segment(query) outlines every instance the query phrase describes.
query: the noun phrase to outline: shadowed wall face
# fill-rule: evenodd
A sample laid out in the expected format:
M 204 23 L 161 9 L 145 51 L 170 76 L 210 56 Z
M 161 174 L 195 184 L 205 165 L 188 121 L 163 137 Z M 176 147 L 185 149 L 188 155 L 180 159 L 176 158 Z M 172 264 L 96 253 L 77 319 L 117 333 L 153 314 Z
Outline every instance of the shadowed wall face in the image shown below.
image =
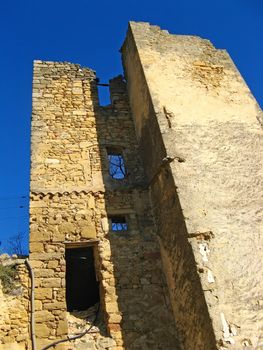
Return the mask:
M 213 349 L 213 333 L 219 347 L 239 350 L 250 346 L 254 349 L 260 343 L 261 326 L 262 272 L 262 237 L 260 233 L 260 192 L 262 161 L 262 131 L 258 122 L 262 117 L 262 112 L 227 53 L 223 50 L 218 50 L 207 40 L 191 36 L 172 35 L 156 26 L 131 22 L 122 51 L 131 107 L 139 145 L 147 174 L 165 271 L 175 318 L 181 338 L 187 349 Z M 152 127 L 154 133 L 149 136 Z

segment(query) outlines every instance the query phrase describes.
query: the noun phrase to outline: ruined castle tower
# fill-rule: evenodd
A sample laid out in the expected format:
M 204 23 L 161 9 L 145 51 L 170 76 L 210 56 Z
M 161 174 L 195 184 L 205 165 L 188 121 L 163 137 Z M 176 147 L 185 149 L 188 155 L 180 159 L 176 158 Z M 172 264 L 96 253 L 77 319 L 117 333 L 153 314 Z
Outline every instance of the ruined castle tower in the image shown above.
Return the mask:
M 109 81 L 111 104 L 105 107 L 99 106 L 97 88 L 98 82 L 93 71 L 75 64 L 34 61 L 32 132 L 30 225 L 30 261 L 35 273 L 35 329 L 39 349 L 69 334 L 66 314 L 74 310 L 82 310 L 99 304 L 106 331 L 98 330 L 89 335 L 89 343 L 75 343 L 70 348 L 80 349 L 112 349 L 173 350 L 260 349 L 260 338 L 263 334 L 262 310 L 263 290 L 263 263 L 262 236 L 259 229 L 260 215 L 260 168 L 262 143 L 260 121 L 262 112 L 226 51 L 215 49 L 211 43 L 198 37 L 174 35 L 146 23 L 130 23 L 122 52 L 125 79 L 120 76 Z M 69 342 L 58 345 L 63 349 L 70 349 Z

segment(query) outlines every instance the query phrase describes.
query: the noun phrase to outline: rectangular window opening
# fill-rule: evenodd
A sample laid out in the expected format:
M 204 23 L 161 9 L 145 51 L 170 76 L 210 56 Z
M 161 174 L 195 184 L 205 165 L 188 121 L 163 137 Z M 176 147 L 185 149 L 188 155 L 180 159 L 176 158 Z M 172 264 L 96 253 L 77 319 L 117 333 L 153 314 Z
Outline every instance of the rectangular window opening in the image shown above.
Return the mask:
M 100 106 L 107 106 L 111 104 L 110 96 L 110 92 L 108 84 L 99 84 L 97 85 L 98 91 L 99 102 Z
M 110 176 L 114 179 L 120 180 L 125 178 L 126 176 L 126 172 L 122 150 L 117 148 L 108 148 L 107 150 L 109 166 L 109 172 Z
M 99 303 L 100 299 L 99 292 L 99 284 L 97 280 L 95 270 L 94 258 L 93 245 L 88 247 L 74 248 L 66 248 L 66 252 L 65 256 L 66 260 L 66 297 L 67 311 L 81 311 L 86 310 L 98 303 Z
M 128 227 L 125 216 L 112 216 L 111 218 L 110 216 L 111 226 L 111 230 L 114 231 L 127 231 L 128 229 Z

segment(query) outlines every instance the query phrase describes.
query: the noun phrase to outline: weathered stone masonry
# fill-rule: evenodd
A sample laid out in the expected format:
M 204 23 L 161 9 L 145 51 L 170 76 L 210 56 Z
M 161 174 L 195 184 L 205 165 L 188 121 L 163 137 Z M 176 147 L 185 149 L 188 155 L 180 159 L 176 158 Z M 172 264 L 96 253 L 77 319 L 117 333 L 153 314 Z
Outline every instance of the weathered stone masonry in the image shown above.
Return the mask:
M 36 278 L 36 333 L 39 346 L 49 344 L 52 340 L 65 337 L 67 333 L 65 291 L 65 245 L 70 242 L 95 242 L 96 266 L 100 282 L 101 304 L 108 332 L 108 340 L 104 348 L 119 349 L 153 348 L 174 349 L 177 343 L 175 327 L 164 277 L 162 273 L 160 254 L 142 166 L 127 97 L 125 84 L 121 76 L 110 81 L 112 105 L 105 107 L 98 106 L 97 88 L 95 74 L 91 71 L 72 64 L 36 61 L 34 65 L 32 136 L 31 197 L 30 214 L 31 219 L 30 252 L 30 260 L 35 270 Z M 127 175 L 122 181 L 110 178 L 107 154 L 107 147 L 120 147 L 123 151 Z M 108 218 L 112 215 L 125 215 L 128 225 L 128 232 L 111 232 Z M 99 335 L 93 345 L 97 348 L 102 349 Z
M 30 252 L 30 261 L 35 273 L 35 325 L 38 349 L 69 335 L 66 298 L 66 267 L 65 252 L 68 247 L 93 246 L 95 268 L 100 290 L 100 319 L 104 319 L 104 326 L 73 343 L 60 344 L 56 349 L 82 349 L 203 350 L 259 350 L 263 348 L 262 302 L 263 298 L 263 238 L 260 230 L 262 197 L 262 131 L 258 121 L 263 121 L 262 112 L 227 53 L 217 49 L 207 40 L 191 36 L 172 35 L 156 26 L 131 22 L 121 51 L 125 78 L 119 76 L 109 82 L 111 105 L 103 107 L 98 103 L 97 80 L 94 71 L 69 63 L 34 61 L 31 155 Z M 1 349 L 31 349 L 27 324 L 29 318 L 24 311 L 29 308 L 28 282 L 26 270 L 22 268 L 21 273 L 24 288 L 17 320 L 9 313 L 0 312 Z M 108 154 L 114 150 L 122 154 L 125 164 L 125 178 L 113 179 L 109 172 Z M 112 231 L 111 221 L 116 217 L 125 217 L 128 230 Z M 16 325 L 21 323 L 22 334 L 17 334 Z
M 214 338 L 221 349 L 261 349 L 263 329 L 262 312 L 263 283 L 262 274 L 263 263 L 262 246 L 263 240 L 261 227 L 262 217 L 262 130 L 258 121 L 262 120 L 262 112 L 226 51 L 217 49 L 207 40 L 192 36 L 172 35 L 156 26 L 131 22 L 122 51 L 123 62 L 127 81 L 129 98 L 145 172 L 150 185 L 150 192 L 168 287 L 180 340 L 186 349 L 215 349 Z
M 21 350 L 25 349 L 29 342 L 29 316 L 28 312 L 29 308 L 29 285 L 28 272 L 23 260 L 21 259 L 12 259 L 6 254 L 2 254 L 0 263 L 4 266 L 13 266 L 16 271 L 16 277 L 13 288 L 12 293 L 6 294 L 4 289 L 0 282 L 0 350 Z

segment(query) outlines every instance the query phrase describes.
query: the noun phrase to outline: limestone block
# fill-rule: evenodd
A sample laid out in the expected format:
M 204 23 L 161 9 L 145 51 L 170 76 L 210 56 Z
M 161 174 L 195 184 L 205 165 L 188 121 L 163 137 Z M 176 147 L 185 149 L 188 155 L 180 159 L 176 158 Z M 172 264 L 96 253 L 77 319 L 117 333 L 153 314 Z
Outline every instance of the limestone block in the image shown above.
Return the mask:
M 36 337 L 39 338 L 45 338 L 49 336 L 51 331 L 51 330 L 46 324 L 42 323 L 36 323 L 35 327 Z
M 70 154 L 69 157 L 71 161 L 76 162 L 80 160 L 80 154 L 78 153 L 72 153 L 74 154 Z
M 82 95 L 83 91 L 82 88 L 73 88 L 72 91 L 73 94 L 78 95 Z
M 64 310 L 66 309 L 66 305 L 65 302 L 61 302 L 55 301 L 56 302 L 49 303 L 45 303 L 43 306 L 44 309 L 47 310 Z
M 41 286 L 50 288 L 54 287 L 56 288 L 61 287 L 61 278 L 46 278 L 42 280 Z
M 111 278 L 113 274 L 107 271 L 103 270 L 101 272 L 104 280 L 105 279 L 110 279 Z
M 36 300 L 39 299 L 39 300 L 52 299 L 52 289 L 50 288 L 44 288 L 40 287 L 42 288 L 36 288 L 35 291 L 35 296 Z
M 83 141 L 79 143 L 80 148 L 87 148 L 89 146 L 89 142 L 87 141 Z
M 122 319 L 122 316 L 118 314 L 112 313 L 113 314 L 109 314 L 108 322 L 111 323 L 120 323 Z
M 60 302 L 65 300 L 65 288 L 59 288 L 59 291 L 58 289 L 56 297 L 57 301 L 61 301 Z
M 94 196 L 89 196 L 88 199 L 88 208 L 93 209 L 95 208 L 95 200 Z
M 36 311 L 35 314 L 35 321 L 38 323 L 46 322 L 49 321 L 54 320 L 54 315 L 50 312 L 46 310 L 42 310 L 40 311 Z
M 112 335 L 113 335 L 115 339 L 120 338 L 122 337 L 121 328 L 120 324 L 116 323 L 108 323 L 108 328 L 111 334 Z
M 39 300 L 35 300 L 35 310 L 37 311 L 42 310 L 42 302 Z
M 92 341 L 89 342 L 85 341 L 85 343 L 80 343 L 75 345 L 74 348 L 77 350 L 96 350 L 94 342 Z
M 44 264 L 43 261 L 34 260 L 30 260 L 31 267 L 34 269 L 36 268 L 40 268 L 43 267 Z
M 105 189 L 104 188 L 104 183 L 101 172 L 102 171 L 98 172 L 97 172 L 93 174 L 92 180 L 94 188 L 94 189 L 99 190 Z
M 53 242 L 63 242 L 65 239 L 65 235 L 66 237 L 65 233 L 53 232 L 52 241 Z
M 40 208 L 46 208 L 47 206 L 47 204 L 45 202 L 41 201 L 31 201 L 30 204 L 30 211 L 31 209 Z
M 70 233 L 74 233 L 76 229 L 75 225 L 69 222 L 65 222 L 60 225 L 59 224 L 59 229 L 60 233 L 65 234 Z
M 109 231 L 109 225 L 108 218 L 105 217 L 101 219 L 102 228 L 105 233 Z
M 27 334 L 27 330 L 23 332 L 25 332 L 25 334 L 21 334 L 16 337 L 16 341 L 20 343 L 20 342 L 27 341 L 29 339 L 29 335 Z
M 32 242 L 30 245 L 30 250 L 31 254 L 33 252 L 43 252 L 44 250 L 44 248 L 43 243 L 36 242 Z
M 47 267 L 49 269 L 53 269 L 57 267 L 58 265 L 58 261 L 56 260 L 52 261 L 49 261 Z
M 119 313 L 119 309 L 118 304 L 117 302 L 110 302 L 106 303 L 106 311 L 110 313 Z
M 12 342 L 13 343 L 0 344 L 0 350 L 26 350 L 26 344 L 24 344 Z
M 51 234 L 48 232 L 43 231 L 35 230 L 30 229 L 30 242 L 34 242 L 49 241 L 51 237 Z
M 40 260 L 46 261 L 49 260 L 59 259 L 61 257 L 61 253 L 55 252 L 51 253 L 31 253 L 30 256 L 31 259 Z
M 38 269 L 36 268 L 34 272 L 35 272 L 35 277 L 38 278 L 53 277 L 54 275 L 54 270 L 52 269 L 48 269 L 42 268 Z
M 15 340 L 15 338 L 10 336 L 5 336 L 3 339 L 4 343 L 13 343 Z
M 99 339 L 97 343 L 99 349 L 102 348 L 100 349 L 105 349 L 116 346 L 116 344 L 115 340 L 109 337 L 103 337 Z
M 81 236 L 84 238 L 96 238 L 96 230 L 95 225 L 90 225 L 81 229 Z
M 16 338 L 19 333 L 19 330 L 17 329 L 11 329 L 11 330 L 8 334 L 10 335 L 8 336 L 15 337 Z
M 60 160 L 58 159 L 46 159 L 45 162 L 47 164 L 59 164 L 60 162 Z
M 58 322 L 57 329 L 57 336 L 58 336 L 62 335 L 67 334 L 68 330 L 67 323 L 65 320 L 61 320 Z
M 36 341 L 37 347 L 37 349 L 41 349 L 48 345 L 52 342 L 52 340 L 38 337 L 38 335 L 36 335 L 37 337 Z

